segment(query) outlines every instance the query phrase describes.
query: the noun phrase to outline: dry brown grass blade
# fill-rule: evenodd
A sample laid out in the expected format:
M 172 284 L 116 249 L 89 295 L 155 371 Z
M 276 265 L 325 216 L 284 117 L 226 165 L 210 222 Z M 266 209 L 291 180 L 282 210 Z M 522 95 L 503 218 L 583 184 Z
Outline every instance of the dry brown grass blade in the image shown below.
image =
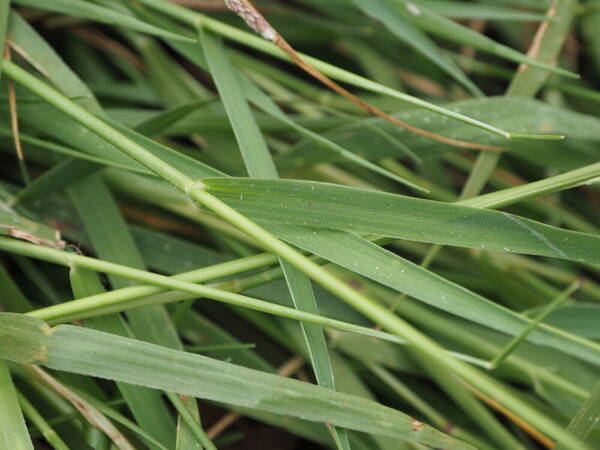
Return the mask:
M 107 419 L 104 415 L 78 395 L 73 392 L 45 371 L 37 366 L 27 366 L 28 371 L 61 396 L 71 403 L 91 425 L 106 434 L 120 450 L 135 450 L 135 448 L 110 420 Z
M 301 57 L 285 39 L 270 24 L 249 0 L 224 0 L 228 7 L 245 21 L 247 25 L 267 40 L 275 44 L 283 51 L 303 70 L 335 92 L 350 100 L 369 113 L 407 130 L 412 133 L 426 137 L 439 142 L 458 147 L 477 150 L 499 152 L 505 149 L 501 147 L 464 141 L 446 137 L 411 125 L 399 120 L 356 96 L 319 71 Z

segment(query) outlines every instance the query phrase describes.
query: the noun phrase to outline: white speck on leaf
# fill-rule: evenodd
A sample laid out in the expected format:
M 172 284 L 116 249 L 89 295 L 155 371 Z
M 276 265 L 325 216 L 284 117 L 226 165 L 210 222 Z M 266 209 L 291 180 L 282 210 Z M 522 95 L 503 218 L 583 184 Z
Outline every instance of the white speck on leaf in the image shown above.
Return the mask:
M 407 2 L 406 7 L 409 12 L 414 15 L 417 16 L 421 15 L 421 11 L 417 6 L 410 2 Z

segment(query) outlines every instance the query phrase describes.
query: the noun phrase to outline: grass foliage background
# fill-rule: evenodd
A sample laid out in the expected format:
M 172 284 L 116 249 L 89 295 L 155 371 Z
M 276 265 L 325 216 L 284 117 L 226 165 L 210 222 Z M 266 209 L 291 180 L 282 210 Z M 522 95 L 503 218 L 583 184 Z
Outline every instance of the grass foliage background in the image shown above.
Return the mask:
M 414 449 L 591 449 L 600 447 L 600 305 L 600 213 L 600 84 L 600 2 L 596 0 L 328 0 L 0 0 L 0 46 L 3 50 L 0 89 L 0 449 L 215 449 L 259 448 Z

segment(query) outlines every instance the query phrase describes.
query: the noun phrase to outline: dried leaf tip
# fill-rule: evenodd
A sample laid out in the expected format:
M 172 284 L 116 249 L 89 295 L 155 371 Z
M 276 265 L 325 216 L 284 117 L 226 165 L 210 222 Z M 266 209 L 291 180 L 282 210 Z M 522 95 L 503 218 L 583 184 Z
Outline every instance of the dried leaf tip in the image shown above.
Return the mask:
M 272 42 L 276 41 L 277 34 L 268 22 L 264 18 L 263 16 L 244 0 L 224 0 L 227 7 L 241 17 L 249 27 L 259 34 L 265 39 Z

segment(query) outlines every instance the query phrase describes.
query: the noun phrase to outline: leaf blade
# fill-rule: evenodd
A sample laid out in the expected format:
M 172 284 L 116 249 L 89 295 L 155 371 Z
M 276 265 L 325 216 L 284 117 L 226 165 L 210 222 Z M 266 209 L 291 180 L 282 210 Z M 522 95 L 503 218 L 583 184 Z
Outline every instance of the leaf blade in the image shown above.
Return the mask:
M 600 263 L 600 238 L 594 235 L 564 230 L 503 212 L 471 208 L 460 205 L 412 198 L 391 194 L 305 181 L 279 180 L 251 180 L 239 178 L 213 178 L 204 180 L 209 190 L 231 206 L 254 219 L 318 228 L 332 229 L 358 233 L 366 233 L 444 245 L 454 245 L 500 251 L 532 254 L 591 263 Z M 273 203 L 279 207 L 272 208 Z
M 4 448 L 11 448 L 17 450 L 33 450 L 33 446 L 26 426 L 16 392 L 6 362 L 0 359 L 0 431 L 0 446 Z

